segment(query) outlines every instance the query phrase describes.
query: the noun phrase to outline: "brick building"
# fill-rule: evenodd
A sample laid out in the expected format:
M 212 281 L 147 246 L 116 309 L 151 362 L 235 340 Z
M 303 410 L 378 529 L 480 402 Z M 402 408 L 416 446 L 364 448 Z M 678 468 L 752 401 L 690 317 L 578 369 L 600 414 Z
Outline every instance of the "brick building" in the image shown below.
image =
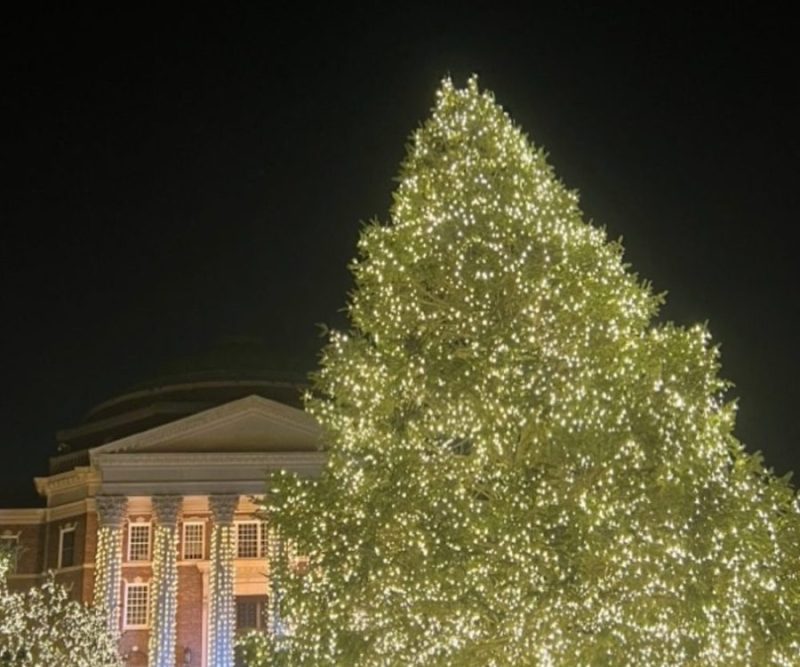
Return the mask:
M 24 509 L 0 509 L 0 542 L 15 549 L 17 559 L 8 583 L 14 589 L 38 583 L 46 571 L 54 569 L 58 580 L 70 586 L 73 596 L 86 602 L 105 601 L 110 623 L 121 632 L 120 649 L 127 665 L 215 667 L 229 664 L 230 647 L 237 629 L 264 627 L 268 617 L 269 556 L 282 546 L 257 515 L 257 497 L 264 492 L 266 473 L 282 468 L 314 476 L 322 465 L 317 424 L 298 407 L 299 385 L 258 375 L 204 372 L 161 380 L 110 400 L 94 408 L 79 426 L 57 433 L 63 453 L 51 459 L 49 474 L 34 480 L 45 507 Z

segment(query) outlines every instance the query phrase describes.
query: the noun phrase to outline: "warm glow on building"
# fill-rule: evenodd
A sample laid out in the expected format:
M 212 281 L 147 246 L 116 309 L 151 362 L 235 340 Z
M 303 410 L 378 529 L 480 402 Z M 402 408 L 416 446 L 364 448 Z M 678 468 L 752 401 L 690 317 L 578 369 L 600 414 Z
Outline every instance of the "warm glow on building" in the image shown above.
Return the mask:
M 250 628 L 266 630 L 269 623 L 269 554 L 274 537 L 258 515 L 254 499 L 263 493 L 268 472 L 283 469 L 313 476 L 320 468 L 323 456 L 317 452 L 318 430 L 312 419 L 296 406 L 300 390 L 293 383 L 268 379 L 207 373 L 165 380 L 108 401 L 94 409 L 81 426 L 59 433 L 59 441 L 72 450 L 50 460 L 50 475 L 36 479 L 37 490 L 47 500 L 44 508 L 0 510 L 0 537 L 5 545 L 17 546 L 17 561 L 8 582 L 13 590 L 39 583 L 47 570 L 55 569 L 58 581 L 71 587 L 74 598 L 106 605 L 109 625 L 121 632 L 120 649 L 126 665 L 225 667 L 232 664 L 235 633 Z

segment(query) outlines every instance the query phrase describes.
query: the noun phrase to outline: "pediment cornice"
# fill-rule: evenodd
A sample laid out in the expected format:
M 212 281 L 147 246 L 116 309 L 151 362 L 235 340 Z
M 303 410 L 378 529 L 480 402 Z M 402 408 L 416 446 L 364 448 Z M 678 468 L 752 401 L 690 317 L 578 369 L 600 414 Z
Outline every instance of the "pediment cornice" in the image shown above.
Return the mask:
M 166 447 L 175 442 L 186 442 L 200 438 L 209 433 L 224 433 L 226 428 L 232 428 L 248 420 L 255 420 L 266 433 L 274 428 L 315 445 L 319 438 L 319 428 L 313 418 L 301 410 L 255 395 L 251 395 L 144 431 L 121 438 L 90 450 L 91 461 L 94 465 L 97 457 L 112 454 L 158 451 L 159 446 Z M 230 443 L 235 448 L 235 442 Z
M 38 494 L 49 499 L 53 496 L 59 494 L 77 490 L 85 490 L 88 495 L 91 488 L 99 482 L 99 478 L 96 471 L 90 467 L 80 466 L 69 471 L 45 477 L 34 477 L 34 481 Z
M 100 493 L 133 496 L 150 496 L 158 494 L 195 495 L 199 496 L 221 493 L 234 493 L 238 495 L 263 494 L 269 474 L 283 470 L 305 477 L 316 477 L 325 465 L 326 455 L 322 452 L 300 452 L 183 452 L 155 453 L 129 452 L 97 454 L 94 460 L 102 478 Z
M 183 468 L 219 466 L 231 467 L 266 466 L 276 469 L 280 469 L 300 464 L 316 465 L 325 461 L 325 454 L 320 452 L 231 452 L 207 453 L 203 452 L 171 453 L 141 453 L 127 452 L 98 453 L 95 457 L 94 462 L 100 469 L 115 468 L 164 468 L 173 466 Z

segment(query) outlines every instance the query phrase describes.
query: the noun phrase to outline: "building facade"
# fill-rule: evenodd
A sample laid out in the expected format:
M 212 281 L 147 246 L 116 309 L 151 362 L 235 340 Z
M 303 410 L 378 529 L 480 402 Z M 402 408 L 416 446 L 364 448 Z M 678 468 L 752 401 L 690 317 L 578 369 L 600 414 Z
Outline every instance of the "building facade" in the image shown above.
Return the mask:
M 78 600 L 103 605 L 110 626 L 120 631 L 120 650 L 127 665 L 221 667 L 231 664 L 235 633 L 247 628 L 264 629 L 269 622 L 270 561 L 288 550 L 257 513 L 268 473 L 286 469 L 309 477 L 317 474 L 323 463 L 316 423 L 298 407 L 298 386 L 274 380 L 208 377 L 176 380 L 134 391 L 97 406 L 80 426 L 57 435 L 66 452 L 50 460 L 50 475 L 35 479 L 36 489 L 46 502 L 44 508 L 0 509 L 0 542 L 13 548 L 16 555 L 8 585 L 20 589 L 39 583 L 50 569 Z

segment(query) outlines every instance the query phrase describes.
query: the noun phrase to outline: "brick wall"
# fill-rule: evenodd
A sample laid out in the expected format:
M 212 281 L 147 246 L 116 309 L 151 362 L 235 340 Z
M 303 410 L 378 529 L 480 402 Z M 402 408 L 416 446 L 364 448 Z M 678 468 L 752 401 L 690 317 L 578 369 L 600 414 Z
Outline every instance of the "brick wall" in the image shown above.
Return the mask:
M 81 541 L 82 545 L 82 555 L 81 562 L 85 564 L 91 564 L 92 568 L 86 568 L 83 582 L 81 599 L 88 604 L 92 604 L 94 597 L 94 586 L 95 570 L 94 565 L 96 556 L 97 542 L 97 515 L 94 513 L 88 513 L 85 518 L 85 524 L 84 537 Z
M 42 573 L 42 561 L 43 543 L 45 536 L 45 527 L 40 524 L 29 524 L 15 525 L 2 524 L 0 528 L 0 535 L 8 534 L 13 535 L 18 535 L 18 545 L 16 575 L 30 575 Z
M 188 647 L 192 653 L 192 664 L 199 666 L 203 640 L 203 574 L 196 564 L 186 564 L 179 567 L 177 630 L 177 650 L 178 664 L 181 664 L 184 649 Z
M 68 525 L 75 525 L 75 549 L 74 566 L 55 571 L 57 581 L 69 587 L 74 598 L 88 603 L 92 602 L 95 576 L 94 565 L 97 546 L 97 515 L 90 513 L 37 525 L 0 525 L 0 534 L 7 530 L 12 534 L 19 534 L 22 547 L 18 570 L 21 576 L 12 578 L 8 584 L 17 591 L 39 583 L 43 570 L 57 568 L 59 560 L 59 546 L 61 529 Z M 197 666 L 201 664 L 205 640 L 204 616 L 206 616 L 204 593 L 207 589 L 209 547 L 211 527 L 205 512 L 184 517 L 188 521 L 205 521 L 205 559 L 196 561 L 182 559 L 184 546 L 179 543 L 178 580 L 178 605 L 176 623 L 176 665 L 183 665 L 185 649 L 191 651 L 191 665 Z M 123 524 L 122 557 L 122 581 L 120 593 L 120 652 L 127 657 L 127 667 L 144 666 L 148 664 L 148 652 L 149 628 L 125 628 L 125 582 L 152 583 L 152 562 L 132 562 L 128 560 L 129 521 Z M 131 523 L 136 524 L 138 519 L 151 522 L 152 516 L 138 513 L 131 517 Z M 179 522 L 179 540 L 183 539 L 183 523 Z M 250 562 L 244 570 L 252 574 L 253 566 Z M 151 531 L 151 552 L 153 535 Z
M 46 570 L 52 569 L 56 571 L 56 581 L 68 588 L 73 599 L 86 602 L 85 586 L 92 583 L 92 570 L 86 571 L 83 566 L 86 561 L 85 544 L 87 533 L 87 515 L 83 515 L 52 521 L 45 525 L 46 536 L 43 563 Z M 73 565 L 59 570 L 60 542 L 62 528 L 75 525 L 74 552 Z

